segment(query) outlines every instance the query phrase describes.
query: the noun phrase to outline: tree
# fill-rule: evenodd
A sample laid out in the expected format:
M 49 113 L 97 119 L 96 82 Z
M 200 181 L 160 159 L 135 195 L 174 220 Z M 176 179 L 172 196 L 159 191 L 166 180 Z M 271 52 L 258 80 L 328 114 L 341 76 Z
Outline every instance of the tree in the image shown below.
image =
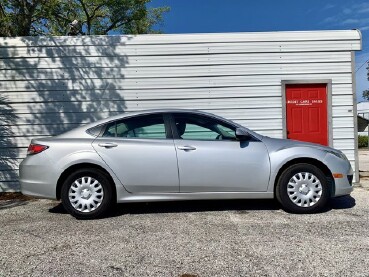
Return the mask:
M 369 90 L 365 90 L 364 92 L 363 90 L 362 96 L 363 98 L 369 101 Z
M 366 90 L 362 92 L 362 97 L 367 100 L 369 100 L 369 90 Z M 369 81 L 369 63 L 368 61 L 368 66 L 366 67 L 367 71 L 367 78 Z
M 23 36 L 46 35 L 66 35 L 70 23 L 77 19 L 81 28 L 81 33 L 88 35 L 106 35 L 111 33 L 124 34 L 156 33 L 161 31 L 155 29 L 162 21 L 163 14 L 169 11 L 169 7 L 162 7 L 152 8 L 147 6 L 152 0 L 1 0 L 0 5 L 0 36 Z
M 362 92 L 362 97 L 367 100 L 369 100 L 369 90 L 366 90 Z M 367 80 L 369 80 L 369 63 L 368 61 L 368 66 L 366 67 L 367 71 Z

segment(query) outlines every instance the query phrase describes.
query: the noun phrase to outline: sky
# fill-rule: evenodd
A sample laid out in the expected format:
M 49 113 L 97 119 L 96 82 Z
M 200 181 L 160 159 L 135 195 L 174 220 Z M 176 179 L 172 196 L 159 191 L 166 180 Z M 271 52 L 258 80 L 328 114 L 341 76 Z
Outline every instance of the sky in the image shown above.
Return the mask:
M 162 6 L 169 6 L 172 10 L 165 15 L 163 25 L 159 27 L 164 33 L 202 33 L 225 32 L 285 31 L 306 30 L 321 30 L 358 29 L 362 32 L 363 42 L 363 50 L 356 53 L 356 82 L 357 100 L 362 101 L 362 91 L 369 88 L 369 83 L 367 76 L 366 62 L 369 58 L 369 0 L 357 0 L 252 0 L 152 0 L 151 6 L 155 7 Z

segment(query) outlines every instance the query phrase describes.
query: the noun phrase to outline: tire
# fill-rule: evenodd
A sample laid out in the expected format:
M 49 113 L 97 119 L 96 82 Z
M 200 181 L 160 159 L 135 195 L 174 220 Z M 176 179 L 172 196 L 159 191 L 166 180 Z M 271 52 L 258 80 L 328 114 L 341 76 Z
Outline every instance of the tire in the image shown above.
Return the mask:
M 80 169 L 71 174 L 65 181 L 61 190 L 61 199 L 64 207 L 73 217 L 80 219 L 93 219 L 102 217 L 111 207 L 114 203 L 112 185 L 105 173 L 100 170 L 93 168 L 87 168 L 85 169 Z
M 282 172 L 276 187 L 276 197 L 280 204 L 281 204 L 285 211 L 295 213 L 314 213 L 322 210 L 325 206 L 329 198 L 330 192 L 328 179 L 320 169 L 313 165 L 305 163 L 300 163 L 291 166 Z

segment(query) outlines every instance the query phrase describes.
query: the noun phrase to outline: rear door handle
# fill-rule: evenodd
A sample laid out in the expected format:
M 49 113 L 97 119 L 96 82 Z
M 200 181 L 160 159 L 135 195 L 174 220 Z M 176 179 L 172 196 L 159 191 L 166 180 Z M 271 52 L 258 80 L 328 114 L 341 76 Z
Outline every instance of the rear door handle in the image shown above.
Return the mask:
M 181 150 L 188 151 L 196 150 L 196 147 L 190 146 L 178 146 L 177 148 Z
M 116 147 L 119 146 L 115 143 L 105 142 L 107 143 L 100 143 L 97 145 L 101 147 L 110 148 Z

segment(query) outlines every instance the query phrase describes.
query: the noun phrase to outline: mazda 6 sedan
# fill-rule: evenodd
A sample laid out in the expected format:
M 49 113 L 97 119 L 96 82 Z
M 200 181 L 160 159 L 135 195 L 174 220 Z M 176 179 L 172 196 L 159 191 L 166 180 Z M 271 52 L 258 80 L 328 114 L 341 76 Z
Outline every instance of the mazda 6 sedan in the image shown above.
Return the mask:
M 20 166 L 20 181 L 22 194 L 49 199 L 60 199 L 68 212 L 78 218 L 94 218 L 103 216 L 115 203 L 184 200 L 217 199 L 266 199 L 276 198 L 286 211 L 297 213 L 310 213 L 320 211 L 330 198 L 349 194 L 353 189 L 352 185 L 353 171 L 347 158 L 341 151 L 315 144 L 263 136 L 227 119 L 201 111 L 172 109 L 174 110 L 153 110 L 122 114 L 92 123 L 51 138 L 33 139 L 28 149 L 28 154 Z

